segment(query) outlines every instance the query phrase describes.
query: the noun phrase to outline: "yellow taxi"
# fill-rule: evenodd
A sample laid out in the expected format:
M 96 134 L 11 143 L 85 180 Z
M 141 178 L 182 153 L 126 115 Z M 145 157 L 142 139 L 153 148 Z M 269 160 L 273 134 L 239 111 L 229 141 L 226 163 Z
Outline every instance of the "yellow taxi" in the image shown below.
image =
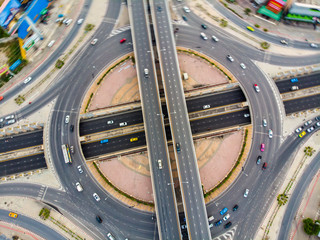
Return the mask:
M 138 140 L 138 138 L 136 136 L 135 138 L 131 138 L 130 141 L 131 142 L 139 141 Z
M 306 132 L 304 131 L 300 133 L 299 136 L 301 138 L 305 136 L 306 134 Z
M 254 28 L 253 28 L 249 26 L 247 26 L 247 28 L 249 31 L 254 32 L 255 31 Z
M 9 213 L 9 217 L 16 218 L 18 217 L 18 214 L 11 212 Z

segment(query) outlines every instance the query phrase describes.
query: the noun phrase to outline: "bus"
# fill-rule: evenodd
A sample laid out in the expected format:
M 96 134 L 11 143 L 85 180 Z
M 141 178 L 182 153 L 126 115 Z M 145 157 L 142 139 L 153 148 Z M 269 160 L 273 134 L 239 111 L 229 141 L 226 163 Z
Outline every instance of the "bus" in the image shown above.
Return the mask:
M 65 163 L 67 163 L 71 164 L 72 162 L 71 156 L 70 154 L 70 150 L 68 144 L 63 144 L 62 146 L 62 150 L 64 158 Z

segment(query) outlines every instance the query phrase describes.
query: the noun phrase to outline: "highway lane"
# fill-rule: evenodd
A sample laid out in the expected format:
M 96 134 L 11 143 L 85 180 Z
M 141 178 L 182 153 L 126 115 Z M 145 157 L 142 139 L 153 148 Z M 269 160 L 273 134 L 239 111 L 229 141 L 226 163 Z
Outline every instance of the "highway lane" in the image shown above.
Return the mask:
M 320 104 L 320 94 L 316 94 L 318 95 L 309 96 L 309 97 L 300 98 L 288 101 L 284 101 L 284 103 L 286 114 L 290 114 L 295 112 L 302 111 L 306 109 L 318 108 Z
M 12 151 L 18 149 L 20 149 L 34 146 L 43 144 L 43 138 L 42 140 L 43 134 L 43 130 L 38 130 L 40 131 L 34 131 L 17 135 L 9 136 L 4 138 L 0 138 L 0 153 Z
M 31 171 L 37 169 L 47 168 L 45 158 L 43 153 L 39 154 L 35 154 L 23 157 L 22 158 L 10 159 L 3 161 L 3 159 L 0 163 L 0 177 L 7 176 L 14 174 L 26 172 Z
M 299 209 L 302 200 L 312 180 L 316 175 L 320 168 L 320 152 L 314 158 L 308 165 L 300 178 L 296 184 L 295 182 L 295 187 L 292 193 L 289 197 L 287 204 L 286 210 L 282 220 L 281 226 L 278 237 L 279 240 L 285 239 L 289 239 L 290 234 L 291 236 L 291 231 L 293 224 L 296 219 L 297 212 Z
M 276 84 L 278 88 L 280 93 L 288 92 L 291 91 L 291 87 L 294 86 L 298 86 L 300 90 L 301 89 L 310 88 L 310 87 L 319 86 L 320 84 L 320 77 L 319 73 L 313 73 L 313 74 L 305 76 L 302 76 L 296 77 L 298 80 L 298 82 L 292 83 L 289 79 L 278 81 L 276 81 Z
M 173 34 L 173 29 L 171 23 L 171 18 L 167 1 L 159 1 L 151 1 L 152 12 L 152 18 L 159 57 L 159 61 L 163 85 L 164 87 L 168 112 L 173 142 L 175 147 L 175 156 L 184 211 L 186 218 L 188 233 L 190 239 L 210 239 L 209 227 L 200 178 L 195 152 L 185 99 L 177 56 L 175 41 Z
M 74 22 L 73 26 L 66 37 L 57 48 L 51 54 L 46 60 L 43 64 L 39 65 L 36 70 L 28 76 L 32 76 L 32 82 L 36 81 L 36 79 L 40 77 L 46 71 L 47 71 L 50 66 L 54 65 L 57 60 L 61 55 L 69 46 L 80 29 L 82 25 L 76 24 L 76 23 L 75 19 Z M 22 82 L 17 85 L 8 91 L 4 94 L 3 93 L 4 98 L 2 102 L 3 103 L 16 96 L 17 95 L 28 85 Z M 92 0 L 86 0 L 83 7 L 80 12 L 79 17 L 85 19 L 89 9 L 92 2 Z
M 160 98 L 159 91 L 156 67 L 154 62 L 155 56 L 153 50 L 150 25 L 147 10 L 146 0 L 132 1 L 128 0 L 129 12 L 129 16 L 132 29 L 131 34 L 132 34 L 134 53 L 141 99 L 147 147 L 150 170 L 155 207 L 157 218 L 158 233 L 160 239 L 181 239 L 180 226 L 178 215 L 178 210 L 174 187 L 173 183 L 173 179 L 171 167 L 171 162 L 165 132 L 165 128 Z
M 64 240 L 65 238 L 61 234 L 44 224 L 31 218 L 21 214 L 19 214 L 17 218 L 13 218 L 9 217 L 9 213 L 11 212 L 3 209 L 0 209 L 0 217 L 1 221 L 15 225 L 28 230 L 29 231 L 35 234 L 44 239 L 51 240 Z M 1 222 L 0 225 L 2 224 Z

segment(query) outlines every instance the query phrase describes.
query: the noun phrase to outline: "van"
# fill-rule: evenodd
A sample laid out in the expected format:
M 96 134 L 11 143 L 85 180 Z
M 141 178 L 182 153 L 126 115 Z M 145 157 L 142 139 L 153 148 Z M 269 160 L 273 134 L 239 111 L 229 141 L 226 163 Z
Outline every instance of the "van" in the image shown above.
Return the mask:
M 149 71 L 146 67 L 144 70 L 144 74 L 147 78 L 148 77 Z
M 292 86 L 291 89 L 292 91 L 299 90 L 299 87 L 297 86 Z
M 78 192 L 82 192 L 83 190 L 83 189 L 82 185 L 78 182 L 75 183 L 77 184 L 75 184 L 78 191 Z
M 49 42 L 48 46 L 49 48 L 52 47 L 55 42 L 55 40 L 53 40 Z

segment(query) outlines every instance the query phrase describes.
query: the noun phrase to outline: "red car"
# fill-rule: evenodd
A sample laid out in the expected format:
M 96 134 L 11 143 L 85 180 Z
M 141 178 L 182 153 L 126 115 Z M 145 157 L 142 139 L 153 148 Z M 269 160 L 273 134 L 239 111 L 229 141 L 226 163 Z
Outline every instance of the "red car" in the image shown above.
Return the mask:
M 263 167 L 262 165 L 262 169 L 266 169 L 267 167 L 267 162 L 264 162 Z
M 120 43 L 124 43 L 126 40 L 126 38 L 124 38 L 120 40 Z
M 0 96 L 0 101 L 3 100 L 3 96 Z

